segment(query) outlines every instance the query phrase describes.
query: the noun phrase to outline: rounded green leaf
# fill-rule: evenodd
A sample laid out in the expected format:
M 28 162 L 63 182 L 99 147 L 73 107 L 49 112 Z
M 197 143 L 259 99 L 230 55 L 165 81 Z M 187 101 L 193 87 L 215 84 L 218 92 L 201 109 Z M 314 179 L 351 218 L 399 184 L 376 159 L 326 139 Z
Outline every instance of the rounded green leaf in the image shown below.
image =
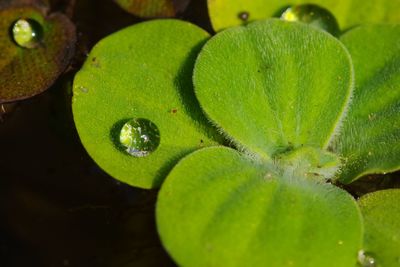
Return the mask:
M 9 6 L 0 8 L 0 99 L 0 103 L 9 102 L 28 98 L 38 94 L 49 88 L 68 65 L 74 53 L 75 38 L 75 28 L 67 17 L 59 13 L 55 13 L 48 15 L 41 9 L 31 6 Z M 31 34 L 36 34 L 35 40 L 30 41 Z M 29 31 L 29 24 L 33 25 Z M 24 22 L 21 27 L 21 22 Z
M 74 120 L 83 144 L 93 159 L 112 176 L 131 185 L 147 188 L 159 186 L 170 169 L 181 157 L 203 146 L 215 144 L 214 138 L 216 134 L 203 115 L 194 96 L 191 78 L 195 59 L 200 48 L 209 36 L 205 31 L 189 23 L 175 20 L 154 20 L 126 28 L 100 41 L 93 49 L 84 65 L 75 77 L 73 89 L 73 108 Z M 121 128 L 132 119 L 147 120 L 157 128 L 159 133 L 156 149 L 144 157 L 135 157 L 125 142 L 121 143 Z M 146 138 L 151 138 L 152 134 L 148 134 Z
M 167 178 L 159 194 L 156 212 L 157 226 L 163 243 L 167 250 L 179 265 L 185 267 L 222 266 L 226 267 L 237 266 L 272 266 L 276 267 L 287 266 L 322 266 L 326 267 L 355 266 L 362 239 L 362 230 L 361 217 L 355 200 L 344 191 L 329 184 L 317 183 L 301 179 L 285 179 L 277 176 L 262 164 L 251 161 L 234 150 L 219 147 L 202 149 L 188 156 L 176 165 Z
M 359 199 L 359 204 L 364 220 L 365 233 L 364 244 L 364 250 L 376 260 L 377 266 L 391 267 L 400 266 L 400 189 L 391 189 L 387 190 L 379 191 L 365 195 Z
M 229 138 L 240 147 L 265 157 L 270 157 L 278 153 L 305 145 L 326 149 L 338 125 L 350 98 L 353 84 L 353 74 L 350 56 L 342 44 L 331 35 L 303 24 L 272 19 L 252 23 L 246 26 L 231 28 L 216 35 L 203 48 L 197 60 L 194 73 L 195 92 L 205 113 L 218 125 Z
M 338 21 L 341 28 L 346 29 L 352 26 L 365 23 L 388 22 L 400 22 L 400 17 L 398 12 L 400 9 L 400 1 L 396 0 L 304 0 L 254 0 L 250 1 L 246 0 L 208 0 L 208 7 L 209 13 L 213 27 L 216 31 L 230 27 L 239 25 L 249 21 L 264 19 L 270 17 L 279 16 L 288 7 L 292 5 L 307 4 L 315 4 L 327 9 L 332 12 Z M 247 20 L 241 19 L 243 11 L 248 14 Z
M 334 143 L 333 149 L 345 159 L 345 164 L 339 179 L 343 182 L 348 183 L 366 174 L 391 172 L 400 169 L 400 45 L 400 25 L 372 25 L 359 27 L 345 34 L 341 39 L 351 53 L 354 65 L 356 82 L 353 99 L 339 135 Z

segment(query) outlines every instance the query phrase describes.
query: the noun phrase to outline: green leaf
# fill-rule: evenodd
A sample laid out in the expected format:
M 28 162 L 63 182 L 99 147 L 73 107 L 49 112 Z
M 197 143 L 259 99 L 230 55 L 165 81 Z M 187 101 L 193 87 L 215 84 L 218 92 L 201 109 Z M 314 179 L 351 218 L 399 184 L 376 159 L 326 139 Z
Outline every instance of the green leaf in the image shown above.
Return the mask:
M 279 153 L 299 148 L 305 145 L 322 149 L 327 147 L 338 125 L 350 98 L 353 85 L 353 74 L 350 56 L 342 44 L 329 34 L 304 24 L 288 22 L 276 19 L 251 23 L 246 26 L 231 28 L 216 35 L 203 48 L 197 60 L 194 73 L 195 92 L 205 113 L 212 119 L 235 144 L 242 148 L 265 158 L 271 157 Z
M 351 53 L 355 69 L 356 83 L 353 99 L 339 136 L 334 143 L 333 149 L 339 153 L 346 160 L 340 178 L 342 182 L 349 183 L 366 174 L 391 172 L 400 169 L 400 57 L 400 25 L 375 25 L 358 27 L 344 35 L 341 39 Z
M 208 123 L 200 109 L 194 95 L 191 78 L 195 59 L 200 48 L 209 36 L 205 31 L 189 23 L 175 20 L 154 20 L 126 28 L 100 41 L 93 49 L 83 67 L 76 75 L 73 87 L 73 106 L 74 120 L 83 144 L 96 163 L 113 177 L 134 186 L 149 188 L 159 186 L 173 165 L 183 156 L 201 147 L 216 144 L 214 138 L 218 138 L 213 128 Z M 160 142 L 158 148 L 148 156 L 139 158 L 126 153 L 121 147 L 120 132 L 124 124 L 132 118 L 146 119 L 155 124 L 160 133 Z
M 0 103 L 9 102 L 28 98 L 38 94 L 49 88 L 68 65 L 73 55 L 75 42 L 75 28 L 67 17 L 59 13 L 54 13 L 47 15 L 44 10 L 31 6 L 17 5 L 19 6 L 9 6 L 0 8 L 0 99 Z M 21 19 L 35 23 L 33 27 L 39 39 L 35 40 L 35 43 L 29 43 L 29 36 L 21 34 L 13 36 L 13 29 L 16 22 Z M 17 40 L 27 46 L 25 47 L 17 45 Z
M 240 25 L 247 22 L 275 16 L 280 16 L 283 11 L 290 5 L 306 4 L 315 4 L 325 8 L 332 12 L 338 21 L 341 28 L 344 29 L 360 24 L 366 23 L 389 22 L 400 22 L 400 17 L 397 12 L 400 10 L 400 1 L 396 0 L 370 0 L 366 1 L 362 0 L 279 0 L 208 0 L 208 7 L 209 13 L 214 30 L 218 31 L 230 27 Z M 248 21 L 240 20 L 240 15 L 243 11 L 248 13 Z
M 361 216 L 355 200 L 344 191 L 331 185 L 293 178 L 289 179 L 278 177 L 263 163 L 253 162 L 235 150 L 219 147 L 201 149 L 184 158 L 171 172 L 163 185 L 158 198 L 156 213 L 157 224 L 161 239 L 167 250 L 180 266 L 190 267 L 199 266 L 275 266 L 322 266 L 326 267 L 355 266 L 357 252 L 361 246 L 362 238 Z
M 400 189 L 391 189 L 387 190 L 379 191 L 365 195 L 359 199 L 359 204 L 364 220 L 365 233 L 364 244 L 364 250 L 376 260 L 378 266 L 392 267 L 400 265 Z

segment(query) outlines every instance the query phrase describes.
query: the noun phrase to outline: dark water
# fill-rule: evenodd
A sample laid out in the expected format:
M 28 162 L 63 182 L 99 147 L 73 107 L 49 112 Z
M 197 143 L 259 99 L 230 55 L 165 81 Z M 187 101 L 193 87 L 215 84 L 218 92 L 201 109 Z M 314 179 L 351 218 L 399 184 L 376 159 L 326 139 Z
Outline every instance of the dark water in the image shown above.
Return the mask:
M 124 267 L 139 266 L 175 266 L 161 246 L 156 230 L 154 218 L 154 210 L 157 190 L 150 191 L 133 188 L 119 183 L 97 167 L 84 150 L 74 129 L 70 107 L 70 96 L 66 88 L 91 46 L 101 38 L 123 27 L 141 21 L 119 9 L 111 0 L 78 0 L 74 13 L 73 19 L 77 26 L 79 40 L 77 54 L 71 69 L 46 93 L 19 103 L 11 114 L 0 119 L 0 267 L 22 266 L 26 267 L 75 266 L 93 267 L 100 266 Z M 367 178 L 348 188 L 356 196 L 375 189 L 398 186 L 397 174 L 393 176 Z M 205 1 L 194 0 L 182 17 L 210 30 Z

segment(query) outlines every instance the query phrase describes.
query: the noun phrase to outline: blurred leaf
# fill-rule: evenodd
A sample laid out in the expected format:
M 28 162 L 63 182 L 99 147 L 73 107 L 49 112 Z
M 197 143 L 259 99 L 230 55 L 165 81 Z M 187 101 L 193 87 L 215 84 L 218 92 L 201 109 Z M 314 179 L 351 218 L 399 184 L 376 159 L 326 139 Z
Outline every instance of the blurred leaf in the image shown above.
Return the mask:
M 372 25 L 370 26 L 362 26 L 348 32 L 341 39 L 350 52 L 353 60 L 356 78 L 356 85 L 353 98 L 339 135 L 334 142 L 333 149 L 346 160 L 340 178 L 341 182 L 349 183 L 362 176 L 368 174 L 391 172 L 400 169 L 400 45 L 400 25 Z
M 287 266 L 322 266 L 326 267 L 355 266 L 357 251 L 361 248 L 362 236 L 362 225 L 360 212 L 354 199 L 346 192 L 329 184 L 317 183 L 298 178 L 286 179 L 275 175 L 265 164 L 254 162 L 232 149 L 219 147 L 203 149 L 193 153 L 179 162 L 169 175 L 163 185 L 158 198 L 156 214 L 157 224 L 161 239 L 167 250 L 180 266 L 190 267 L 217 266 L 272 266 L 276 267 Z
M 365 235 L 364 242 L 364 250 L 372 257 L 376 260 L 376 266 L 385 266 L 389 267 L 400 266 L 400 189 L 387 190 L 379 191 L 365 195 L 359 199 L 359 204 L 364 220 Z
M 76 75 L 73 87 L 73 106 L 74 120 L 83 145 L 96 163 L 113 177 L 131 185 L 145 188 L 158 187 L 174 164 L 185 155 L 201 147 L 216 144 L 215 138 L 219 138 L 202 113 L 194 95 L 191 78 L 195 59 L 200 49 L 209 36 L 207 32 L 189 23 L 176 20 L 154 20 L 126 28 L 100 41 L 93 49 L 83 67 Z M 120 132 L 124 124 L 132 118 L 140 118 L 149 120 L 156 125 L 160 134 L 160 143 L 157 149 L 148 156 L 139 158 L 128 154 L 120 144 Z
M 3 9 L 0 9 L 0 50 L 2 51 L 0 55 L 0 103 L 13 101 L 31 97 L 42 92 L 50 87 L 67 66 L 74 52 L 75 38 L 75 29 L 72 23 L 63 14 L 55 13 L 46 16 L 40 9 L 29 6 L 14 6 Z M 33 20 L 39 28 L 42 39 L 37 41 L 37 45 L 33 48 L 29 48 L 18 46 L 13 38 L 12 28 L 15 22 L 21 19 L 25 19 Z
M 230 27 L 242 24 L 246 22 L 276 16 L 280 16 L 283 11 L 288 7 L 292 5 L 305 4 L 315 4 L 325 8 L 332 12 L 338 21 L 341 28 L 344 29 L 360 24 L 370 22 L 374 23 L 379 22 L 400 22 L 399 9 L 400 11 L 400 1 L 396 0 L 369 0 L 367 1 L 361 0 L 274 0 L 208 0 L 208 7 L 210 16 L 214 30 L 218 31 Z M 244 20 L 239 17 L 242 12 L 248 13 L 248 19 Z
M 190 1 L 191 0 L 114 0 L 115 2 L 128 12 L 140 17 L 148 18 L 149 17 L 173 17 L 185 10 Z

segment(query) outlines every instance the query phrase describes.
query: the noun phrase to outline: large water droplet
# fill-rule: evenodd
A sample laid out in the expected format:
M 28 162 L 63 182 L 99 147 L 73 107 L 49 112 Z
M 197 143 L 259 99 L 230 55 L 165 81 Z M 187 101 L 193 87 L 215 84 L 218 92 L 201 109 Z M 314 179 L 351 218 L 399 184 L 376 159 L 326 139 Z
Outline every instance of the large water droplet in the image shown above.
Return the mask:
M 151 153 L 156 150 L 159 145 L 160 141 L 160 135 L 159 131 L 157 127 L 154 123 L 149 120 L 140 118 L 134 118 L 125 123 L 122 128 L 120 132 L 120 142 L 124 147 L 127 153 L 133 156 L 138 157 L 143 157 L 147 156 Z
M 27 48 L 33 48 L 37 47 L 42 39 L 43 35 L 43 29 L 41 25 L 37 21 L 30 19 L 18 19 L 12 26 L 11 30 L 13 39 L 16 44 L 22 47 Z
M 363 267 L 375 267 L 377 266 L 376 259 L 371 254 L 366 252 L 362 250 L 360 250 L 358 254 L 358 261 L 360 266 Z
M 333 14 L 326 9 L 316 5 L 310 4 L 299 5 L 290 7 L 283 12 L 280 18 L 289 21 L 296 21 L 305 23 L 310 25 L 324 30 L 330 33 L 336 37 L 340 32 L 339 26 L 337 21 Z

